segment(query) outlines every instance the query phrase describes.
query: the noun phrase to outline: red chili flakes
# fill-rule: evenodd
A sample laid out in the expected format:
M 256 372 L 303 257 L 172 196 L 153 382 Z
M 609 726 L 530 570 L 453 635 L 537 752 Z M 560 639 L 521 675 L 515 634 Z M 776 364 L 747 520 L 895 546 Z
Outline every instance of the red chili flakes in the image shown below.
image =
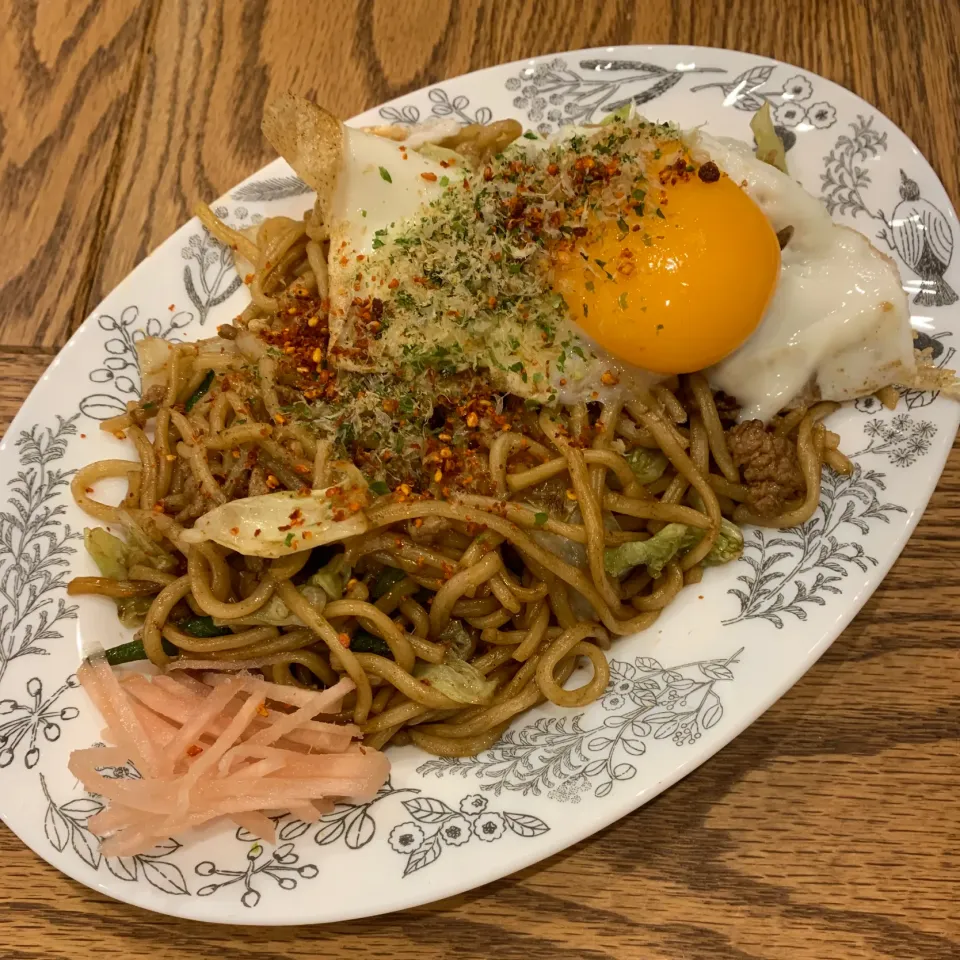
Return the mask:
M 429 182 L 434 182 L 438 180 L 437 175 L 433 172 L 428 171 L 420 174 L 421 178 Z
M 187 748 L 186 752 L 187 756 L 192 758 L 200 755 L 204 751 L 201 747 L 195 744 Z

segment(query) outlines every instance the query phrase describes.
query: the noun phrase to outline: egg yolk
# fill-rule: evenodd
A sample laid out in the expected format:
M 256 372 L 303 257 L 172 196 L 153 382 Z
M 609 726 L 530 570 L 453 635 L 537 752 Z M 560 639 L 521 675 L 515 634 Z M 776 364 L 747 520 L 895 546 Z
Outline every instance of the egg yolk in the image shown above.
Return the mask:
M 780 247 L 775 233 L 758 206 L 726 174 L 710 183 L 693 173 L 662 187 L 656 182 L 620 219 L 607 219 L 587 229 L 586 237 L 553 257 L 554 288 L 564 296 L 575 322 L 594 340 L 622 360 L 657 373 L 674 374 L 698 371 L 718 362 L 742 344 L 760 323 L 776 287 L 780 264 Z

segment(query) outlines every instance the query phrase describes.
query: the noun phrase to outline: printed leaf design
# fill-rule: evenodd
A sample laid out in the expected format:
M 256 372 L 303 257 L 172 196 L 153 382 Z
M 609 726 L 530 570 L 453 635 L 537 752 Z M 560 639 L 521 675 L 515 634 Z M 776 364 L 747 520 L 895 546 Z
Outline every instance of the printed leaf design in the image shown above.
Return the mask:
M 414 818 L 421 822 L 431 824 L 438 823 L 454 815 L 454 811 L 440 800 L 423 797 L 417 797 L 409 800 L 403 801 L 403 805 Z
M 522 67 L 517 74 L 507 79 L 505 85 L 507 89 L 516 93 L 512 103 L 515 108 L 524 111 L 529 121 L 541 135 L 547 136 L 565 123 L 592 123 L 627 103 L 645 104 L 664 94 L 686 77 L 698 73 L 726 73 L 722 68 L 700 67 L 690 70 L 631 60 L 608 60 L 592 58 L 579 61 L 579 71 L 570 66 L 562 56 Z
M 173 864 L 165 861 L 140 858 L 140 863 L 143 869 L 145 879 L 153 886 L 163 892 L 173 895 L 185 895 L 189 893 L 184 876 L 180 868 Z
M 121 880 L 128 882 L 136 881 L 138 877 L 138 866 L 137 859 L 133 857 L 105 857 L 104 861 L 109 872 Z
M 295 841 L 305 834 L 309 829 L 311 825 L 303 821 L 296 820 L 283 825 L 278 832 L 279 839 L 286 841 Z M 319 844 L 334 842 L 330 840 L 322 841 L 317 839 Z M 343 832 L 342 827 L 337 837 Z
M 701 724 L 704 729 L 712 728 L 721 718 L 723 714 L 723 708 L 721 703 L 717 702 L 705 711 L 701 720 Z
M 521 837 L 531 837 L 540 835 L 549 831 L 548 825 L 538 817 L 527 814 L 504 812 L 503 817 L 510 830 Z
M 346 827 L 343 818 L 329 822 L 322 822 L 314 837 L 316 843 L 320 845 L 327 845 L 336 842 L 345 831 Z
M 420 774 L 475 776 L 481 780 L 480 789 L 498 795 L 507 790 L 538 796 L 545 792 L 553 800 L 577 803 L 583 790 L 592 789 L 598 799 L 609 795 L 616 784 L 635 778 L 639 768 L 630 760 L 648 755 L 651 741 L 671 740 L 678 746 L 696 743 L 705 731 L 717 725 L 723 716 L 719 687 L 734 680 L 733 668 L 743 649 L 724 659 L 713 659 L 665 667 L 652 657 L 637 657 L 631 662 L 612 659 L 610 683 L 599 704 L 609 714 L 587 726 L 586 713 L 556 717 L 542 717 L 516 730 L 508 730 L 497 744 L 475 757 L 432 759 L 417 767 Z M 441 817 L 445 814 L 438 808 L 432 815 Z
M 157 843 L 149 853 L 139 855 L 139 859 L 157 859 L 168 856 L 181 848 L 182 844 L 173 838 L 169 838 L 161 842 Z
M 73 848 L 77 855 L 92 868 L 96 870 L 100 866 L 101 856 L 98 841 L 86 830 L 74 825 L 71 839 Z
M 699 670 L 705 676 L 711 679 L 728 680 L 733 680 L 733 675 L 729 668 L 722 663 L 716 662 L 711 662 L 700 665 Z
M 405 877 L 431 864 L 439 858 L 441 851 L 440 833 L 437 833 L 421 847 L 410 855 L 402 875 Z
M 47 839 L 58 853 L 62 853 L 65 849 L 70 840 L 71 829 L 69 823 L 56 807 L 51 802 L 48 806 L 44 822 L 44 828 Z
M 658 661 L 649 657 L 640 657 L 635 660 L 637 666 L 646 671 L 658 671 L 663 669 Z
M 344 842 L 351 849 L 359 849 L 371 841 L 376 831 L 376 826 L 374 820 L 367 812 L 365 808 L 361 808 L 356 815 L 349 819 L 346 828 Z
M 69 815 L 71 819 L 83 823 L 91 816 L 100 812 L 103 808 L 103 804 L 93 798 L 81 797 L 63 804 L 59 809 L 65 814 Z
M 254 203 L 271 202 L 311 193 L 312 188 L 299 178 L 291 175 L 261 179 L 244 185 L 235 190 L 231 195 L 231 199 L 238 202 Z
M 906 512 L 902 506 L 880 500 L 879 494 L 885 489 L 884 474 L 855 465 L 853 473 L 847 477 L 824 470 L 821 485 L 821 500 L 817 513 L 808 521 L 793 529 L 773 532 L 754 528 L 747 532 L 742 562 L 752 571 L 736 578 L 748 589 L 732 588 L 727 591 L 738 600 L 741 609 L 738 615 L 723 621 L 725 626 L 760 617 L 782 630 L 787 615 L 803 621 L 808 618 L 808 605 L 824 606 L 824 594 L 837 594 L 837 584 L 851 566 L 865 572 L 878 562 L 866 553 L 861 541 L 875 522 L 889 523 L 891 515 Z M 701 668 L 705 672 L 717 669 L 711 664 Z M 851 540 L 849 527 L 857 531 Z

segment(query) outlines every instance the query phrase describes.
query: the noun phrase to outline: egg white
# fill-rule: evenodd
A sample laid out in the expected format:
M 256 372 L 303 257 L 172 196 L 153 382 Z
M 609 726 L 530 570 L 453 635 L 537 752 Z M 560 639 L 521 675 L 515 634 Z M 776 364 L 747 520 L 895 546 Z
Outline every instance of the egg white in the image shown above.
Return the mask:
M 914 372 L 915 365 L 907 299 L 895 264 L 860 233 L 833 222 L 823 205 L 789 176 L 756 158 L 747 143 L 697 132 L 687 138 L 694 157 L 701 162 L 710 159 L 737 182 L 759 206 L 775 231 L 791 226 L 794 231 L 781 256 L 781 272 L 774 296 L 758 328 L 740 348 L 707 372 L 711 385 L 735 397 L 741 405 L 741 418 L 768 420 L 813 383 L 823 399 L 842 401 L 863 396 Z

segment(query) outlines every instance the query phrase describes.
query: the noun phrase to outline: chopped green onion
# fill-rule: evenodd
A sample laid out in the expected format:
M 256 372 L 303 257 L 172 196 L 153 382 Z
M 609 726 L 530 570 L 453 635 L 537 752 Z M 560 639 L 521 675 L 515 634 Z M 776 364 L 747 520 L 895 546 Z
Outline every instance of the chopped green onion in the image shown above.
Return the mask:
M 194 406 L 209 390 L 214 380 L 215 372 L 211 369 L 194 392 L 187 400 L 185 404 L 185 411 L 190 412 Z
M 392 178 L 388 170 L 381 165 L 379 168 L 379 173 L 382 179 L 388 183 L 392 183 Z
M 126 663 L 148 660 L 142 640 L 134 640 L 105 651 L 105 657 L 108 663 L 114 666 Z M 161 640 L 162 646 L 165 653 L 169 656 L 176 656 L 179 652 L 177 647 L 165 640 Z
M 378 599 L 385 595 L 398 583 L 406 578 L 406 573 L 402 570 L 392 567 L 386 567 L 380 572 L 371 589 L 371 594 L 374 599 Z
M 192 618 L 182 621 L 178 624 L 179 628 L 184 632 L 198 638 L 213 638 L 227 635 L 231 632 L 229 628 L 217 626 L 210 615 Z
M 359 653 L 372 653 L 390 659 L 394 658 L 387 643 L 382 639 L 366 631 L 361 629 L 351 639 L 349 648 L 352 652 Z

